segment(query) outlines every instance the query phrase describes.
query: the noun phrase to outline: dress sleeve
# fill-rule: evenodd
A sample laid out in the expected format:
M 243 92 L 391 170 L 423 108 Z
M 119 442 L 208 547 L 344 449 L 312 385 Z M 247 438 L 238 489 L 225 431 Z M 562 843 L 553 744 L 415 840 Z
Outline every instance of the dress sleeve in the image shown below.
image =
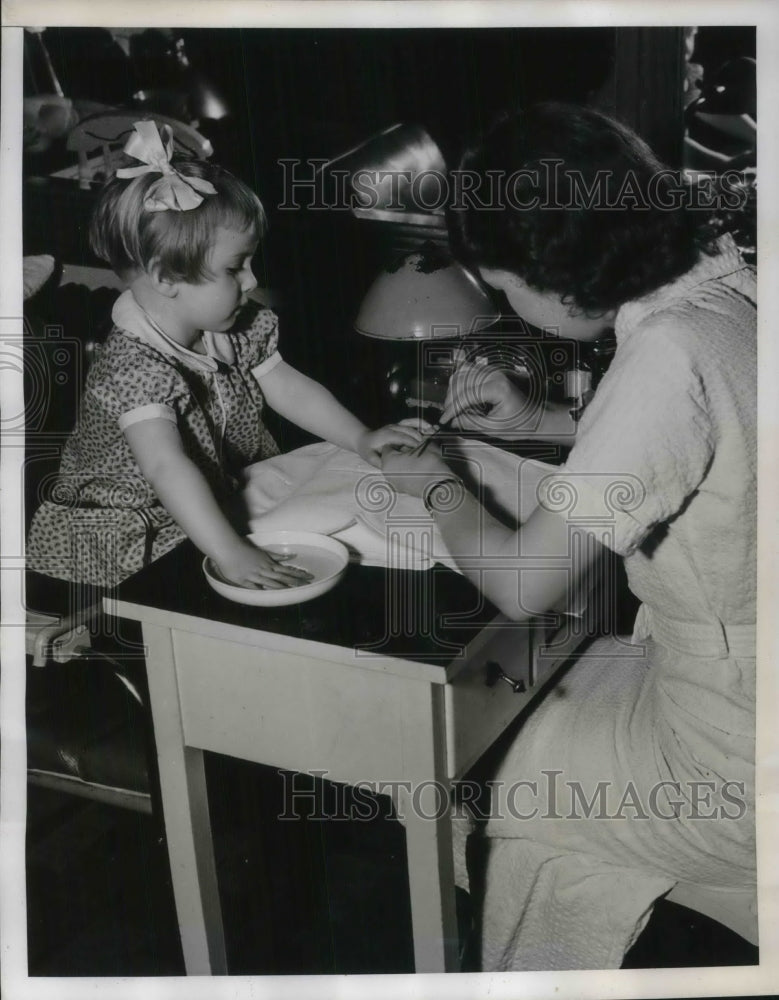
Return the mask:
M 539 487 L 539 503 L 595 531 L 604 543 L 621 555 L 628 555 L 642 544 L 655 526 L 672 518 L 701 484 L 714 453 L 714 433 L 707 406 L 705 385 L 683 342 L 665 323 L 636 330 L 618 349 L 613 362 L 583 416 L 575 444 L 562 471 L 548 476 Z
M 117 421 L 122 432 L 130 425 L 146 420 L 162 418 L 176 423 L 179 415 L 189 402 L 190 392 L 180 374 L 165 358 L 144 350 L 128 338 L 119 335 L 104 346 L 90 373 L 86 389 L 92 400 Z
M 246 324 L 242 330 L 235 335 L 237 352 L 241 366 L 245 370 L 250 370 L 255 377 L 260 377 L 269 371 L 282 360 L 278 347 L 279 342 L 278 317 L 276 312 L 253 302 L 249 309 Z

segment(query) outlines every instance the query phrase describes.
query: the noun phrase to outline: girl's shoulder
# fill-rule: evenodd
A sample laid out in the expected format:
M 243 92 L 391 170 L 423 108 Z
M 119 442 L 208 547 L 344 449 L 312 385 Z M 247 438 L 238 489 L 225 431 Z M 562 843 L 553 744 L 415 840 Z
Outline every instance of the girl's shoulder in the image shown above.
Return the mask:
M 252 337 L 270 335 L 278 328 L 278 317 L 274 310 L 255 300 L 250 300 L 242 310 L 234 334 L 240 337 Z
M 101 386 L 139 385 L 143 383 L 164 384 L 170 392 L 179 385 L 182 390 L 187 386 L 178 369 L 166 355 L 132 334 L 114 325 L 104 341 L 96 350 L 87 375 L 87 386 L 94 391 Z
M 154 348 L 139 337 L 119 327 L 114 325 L 97 352 L 96 359 L 104 362 L 119 363 L 125 364 L 135 359 L 170 366 L 170 362 L 163 353 Z
M 238 358 L 249 364 L 254 364 L 273 353 L 278 347 L 278 316 L 273 310 L 258 302 L 251 300 L 241 312 L 238 323 L 231 333 L 231 336 Z

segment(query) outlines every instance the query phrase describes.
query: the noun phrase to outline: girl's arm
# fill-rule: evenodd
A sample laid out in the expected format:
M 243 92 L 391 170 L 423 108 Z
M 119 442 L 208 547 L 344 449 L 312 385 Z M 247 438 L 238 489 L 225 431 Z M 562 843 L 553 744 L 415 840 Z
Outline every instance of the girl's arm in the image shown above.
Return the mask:
M 134 423 L 124 429 L 124 435 L 144 477 L 152 487 L 166 509 L 200 550 L 214 560 L 222 574 L 229 580 L 242 585 L 259 585 L 274 589 L 301 583 L 307 574 L 286 567 L 239 536 L 227 520 L 202 473 L 186 454 L 176 426 L 172 421 L 158 418 Z
M 555 608 L 593 566 L 602 552 L 602 546 L 591 534 L 571 526 L 564 516 L 537 507 L 517 533 L 492 517 L 452 474 L 434 446 L 421 456 L 415 457 L 389 449 L 384 452 L 382 468 L 390 483 L 399 491 L 430 498 L 432 515 L 449 551 L 466 577 L 497 607 L 512 620 L 521 621 Z M 442 478 L 455 481 L 437 490 L 430 487 Z
M 381 449 L 388 445 L 414 447 L 421 439 L 421 434 L 416 428 L 406 425 L 389 425 L 372 432 L 324 387 L 282 360 L 258 379 L 267 403 L 279 414 L 310 433 L 356 453 L 374 465 L 379 465 Z

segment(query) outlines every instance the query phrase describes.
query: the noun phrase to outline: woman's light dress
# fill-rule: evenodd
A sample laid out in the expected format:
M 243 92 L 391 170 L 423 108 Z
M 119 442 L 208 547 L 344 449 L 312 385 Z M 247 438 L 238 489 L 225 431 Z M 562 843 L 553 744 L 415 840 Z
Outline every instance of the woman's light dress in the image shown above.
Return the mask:
M 616 320 L 617 352 L 584 417 L 566 466 L 547 482 L 543 502 L 586 524 L 624 558 L 630 586 L 642 602 L 633 640 L 613 638 L 595 642 L 532 714 L 498 767 L 492 812 L 473 877 L 484 881 L 483 969 L 616 968 L 647 920 L 654 900 L 681 880 L 736 887 L 755 885 L 754 777 L 756 540 L 756 291 L 754 271 L 744 265 L 730 237 L 722 237 L 717 256 L 707 257 L 680 279 L 620 309 Z

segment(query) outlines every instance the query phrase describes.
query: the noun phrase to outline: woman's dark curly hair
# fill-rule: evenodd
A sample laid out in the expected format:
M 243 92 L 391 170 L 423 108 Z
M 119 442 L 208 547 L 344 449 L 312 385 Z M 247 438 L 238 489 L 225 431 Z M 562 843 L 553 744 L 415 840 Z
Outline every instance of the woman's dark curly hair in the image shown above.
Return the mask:
M 689 206 L 688 189 L 680 174 L 665 167 L 641 138 L 626 127 L 592 108 L 556 103 L 543 103 L 500 119 L 479 144 L 464 153 L 459 170 L 471 175 L 460 199 L 450 209 L 450 228 L 454 251 L 471 264 L 514 272 L 539 291 L 554 291 L 589 314 L 596 315 L 655 290 L 690 269 L 702 253 L 712 252 L 716 231 L 709 212 Z

